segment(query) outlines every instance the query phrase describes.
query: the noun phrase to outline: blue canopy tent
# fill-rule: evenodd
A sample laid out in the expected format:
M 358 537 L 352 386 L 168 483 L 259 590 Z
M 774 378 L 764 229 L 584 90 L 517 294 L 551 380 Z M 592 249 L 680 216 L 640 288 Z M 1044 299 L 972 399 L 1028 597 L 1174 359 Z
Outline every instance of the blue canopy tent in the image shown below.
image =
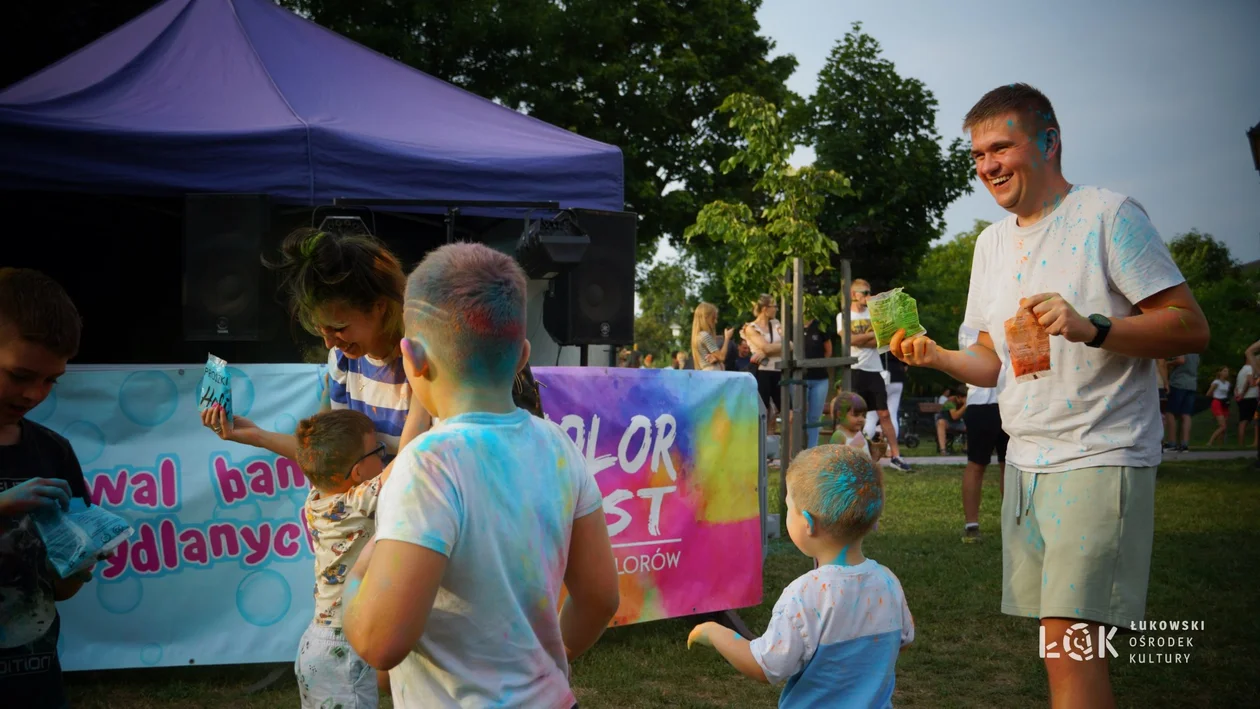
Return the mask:
M 0 93 L 0 189 L 157 196 L 199 192 L 258 193 L 294 205 L 330 204 L 335 198 L 520 201 L 558 201 L 563 206 L 621 211 L 624 205 L 622 161 L 619 149 L 550 125 L 501 106 L 383 56 L 264 0 L 166 0 L 108 35 Z

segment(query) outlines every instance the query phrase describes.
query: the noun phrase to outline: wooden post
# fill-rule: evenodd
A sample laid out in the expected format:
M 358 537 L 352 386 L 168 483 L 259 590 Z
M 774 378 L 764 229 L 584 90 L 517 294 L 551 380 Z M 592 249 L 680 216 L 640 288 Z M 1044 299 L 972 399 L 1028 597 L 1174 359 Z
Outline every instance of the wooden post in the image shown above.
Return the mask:
M 804 331 L 806 320 L 803 301 L 803 264 L 801 258 L 797 257 L 793 259 L 793 311 L 794 315 L 792 335 L 792 347 L 793 351 L 791 379 L 799 381 L 804 379 L 805 370 L 799 366 L 799 362 L 806 357 L 804 345 Z M 809 392 L 804 384 L 795 384 L 792 389 L 797 394 L 792 398 L 793 424 L 793 447 L 791 452 L 793 457 L 805 449 L 806 439 L 806 400 Z
M 841 263 L 842 297 L 841 350 L 841 356 L 845 358 L 851 358 L 851 262 L 845 258 Z M 841 368 L 842 390 L 852 391 L 852 379 L 851 366 L 846 365 Z

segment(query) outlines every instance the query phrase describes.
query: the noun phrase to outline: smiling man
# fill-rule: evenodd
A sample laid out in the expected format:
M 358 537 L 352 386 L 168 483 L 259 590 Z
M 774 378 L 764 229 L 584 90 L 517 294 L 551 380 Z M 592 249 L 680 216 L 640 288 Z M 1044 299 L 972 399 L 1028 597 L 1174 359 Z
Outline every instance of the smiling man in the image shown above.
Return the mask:
M 1128 197 L 1100 188 L 1069 184 L 1061 170 L 1063 150 L 1059 124 L 1047 97 L 1028 85 L 1014 84 L 990 91 L 967 114 L 963 127 L 970 132 L 977 176 L 1010 216 L 982 231 L 975 249 L 964 325 L 980 332 L 976 343 L 959 352 L 939 348 L 930 338 L 894 336 L 890 348 L 907 364 L 936 368 L 972 385 L 997 388 L 1002 425 L 1010 435 L 1002 512 L 1004 613 L 1039 618 L 1047 641 L 1061 644 L 1070 626 L 1084 621 L 1092 638 L 1110 626 L 1127 627 L 1144 616 L 1152 547 L 1155 475 L 1160 459 L 1161 426 L 1154 359 L 1204 351 L 1209 339 L 1208 323 L 1142 206 Z M 1053 707 L 1113 707 L 1107 657 L 1078 662 L 1063 652 L 1045 658 Z M 1021 309 L 1030 309 L 1050 335 L 1050 372 L 1032 381 L 1015 381 L 1003 324 Z

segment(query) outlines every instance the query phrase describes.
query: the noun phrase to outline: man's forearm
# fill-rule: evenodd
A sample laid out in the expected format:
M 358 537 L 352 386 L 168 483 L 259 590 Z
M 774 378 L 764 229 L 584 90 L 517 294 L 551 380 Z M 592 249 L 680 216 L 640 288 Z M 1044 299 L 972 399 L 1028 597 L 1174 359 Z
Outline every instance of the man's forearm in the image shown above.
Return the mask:
M 982 345 L 973 345 L 965 350 L 957 351 L 938 348 L 938 362 L 935 368 L 964 383 L 981 387 L 995 387 L 1002 363 L 994 351 Z
M 853 335 L 849 345 L 853 347 L 871 348 L 876 346 L 877 342 L 876 337 L 873 333 L 865 333 L 858 335 Z
M 561 635 L 569 660 L 573 660 L 591 648 L 602 635 L 611 619 L 575 603 L 571 596 L 565 600 L 560 616 Z
M 1194 311 L 1183 308 L 1171 307 L 1128 317 L 1112 319 L 1112 326 L 1101 349 L 1130 357 L 1154 359 L 1201 353 L 1206 349 L 1210 338 L 1210 331 L 1206 318 Z

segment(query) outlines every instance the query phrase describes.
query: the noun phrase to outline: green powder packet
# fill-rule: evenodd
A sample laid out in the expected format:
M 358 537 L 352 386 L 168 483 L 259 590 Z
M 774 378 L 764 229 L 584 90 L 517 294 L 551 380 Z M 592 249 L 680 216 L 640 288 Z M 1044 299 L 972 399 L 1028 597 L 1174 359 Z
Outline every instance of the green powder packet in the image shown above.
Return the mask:
M 898 330 L 905 329 L 907 338 L 918 335 L 926 334 L 926 330 L 920 323 L 915 299 L 898 288 L 871 297 L 867 303 L 879 353 L 889 351 L 889 342 Z

